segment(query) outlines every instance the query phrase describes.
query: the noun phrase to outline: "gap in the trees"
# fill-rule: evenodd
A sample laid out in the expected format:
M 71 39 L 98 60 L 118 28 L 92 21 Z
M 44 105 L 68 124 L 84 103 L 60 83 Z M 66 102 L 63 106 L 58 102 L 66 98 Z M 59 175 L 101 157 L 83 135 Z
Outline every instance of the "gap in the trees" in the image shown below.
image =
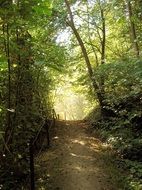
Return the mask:
M 85 117 L 89 110 L 88 105 L 89 104 L 84 94 L 78 93 L 70 83 L 65 83 L 65 84 L 58 87 L 56 91 L 55 106 L 55 110 L 61 120 L 81 120 Z

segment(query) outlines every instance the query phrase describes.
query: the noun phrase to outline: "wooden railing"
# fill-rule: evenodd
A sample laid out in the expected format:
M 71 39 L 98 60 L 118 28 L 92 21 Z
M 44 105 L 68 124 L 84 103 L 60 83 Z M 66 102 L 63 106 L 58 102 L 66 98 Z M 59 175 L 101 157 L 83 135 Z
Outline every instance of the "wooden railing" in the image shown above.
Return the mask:
M 35 172 L 34 161 L 34 157 L 42 151 L 44 140 L 46 137 L 46 147 L 48 148 L 50 145 L 50 131 L 53 126 L 55 126 L 55 122 L 57 118 L 57 116 L 55 111 L 53 108 L 52 113 L 52 117 L 49 119 L 46 118 L 44 123 L 43 126 L 40 127 L 36 134 L 34 138 L 30 139 L 29 148 L 30 165 L 30 188 L 31 190 L 35 190 Z

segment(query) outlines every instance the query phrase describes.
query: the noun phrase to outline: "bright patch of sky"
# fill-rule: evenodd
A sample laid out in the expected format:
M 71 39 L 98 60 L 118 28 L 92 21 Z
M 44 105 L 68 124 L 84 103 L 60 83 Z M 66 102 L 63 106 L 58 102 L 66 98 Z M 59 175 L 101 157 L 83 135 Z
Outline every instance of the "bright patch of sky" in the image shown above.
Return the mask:
M 84 19 L 87 15 L 87 8 L 86 4 L 82 3 L 82 1 L 77 1 L 72 7 L 71 5 L 71 9 L 73 14 L 74 22 L 76 26 L 76 28 L 77 28 L 81 27 L 84 22 Z M 60 31 L 57 36 L 56 42 L 62 45 L 62 44 L 65 45 L 69 44 L 71 36 L 72 36 L 72 34 L 71 30 L 67 29 Z M 93 7 L 96 2 L 96 0 L 88 0 L 88 6 L 90 9 L 93 8 Z M 79 17 L 77 12 L 83 12 L 83 14 L 78 13 L 80 14 Z
M 60 31 L 57 36 L 56 41 L 58 44 L 64 45 L 69 44 L 72 32 L 71 34 L 71 31 L 69 29 L 65 29 L 65 30 Z
M 17 4 L 17 0 L 13 0 L 13 2 L 12 0 L 13 4 Z

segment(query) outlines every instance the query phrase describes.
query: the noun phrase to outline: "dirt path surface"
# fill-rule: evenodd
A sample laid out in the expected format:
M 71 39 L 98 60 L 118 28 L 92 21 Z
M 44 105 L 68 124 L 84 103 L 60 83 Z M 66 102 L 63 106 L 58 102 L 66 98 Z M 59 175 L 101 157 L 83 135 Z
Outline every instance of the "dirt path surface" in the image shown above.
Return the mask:
M 47 151 L 42 153 L 38 159 L 36 166 L 38 175 L 37 184 L 37 189 L 46 190 L 118 190 L 119 188 L 114 185 L 111 179 L 111 176 L 106 172 L 105 168 L 108 164 L 104 162 L 104 153 L 106 149 L 105 145 L 95 138 L 88 133 L 86 129 L 88 127 L 82 122 L 60 122 L 57 127 L 54 136 L 52 139 L 52 147 Z

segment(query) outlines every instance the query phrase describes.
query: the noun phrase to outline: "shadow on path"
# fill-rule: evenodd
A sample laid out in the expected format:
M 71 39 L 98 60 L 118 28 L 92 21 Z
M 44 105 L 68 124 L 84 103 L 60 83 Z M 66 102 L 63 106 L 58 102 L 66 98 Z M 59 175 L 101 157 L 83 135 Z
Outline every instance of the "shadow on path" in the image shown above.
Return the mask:
M 86 129 L 88 126 L 84 123 L 80 121 L 70 121 L 66 122 L 58 122 L 56 129 L 55 134 L 52 140 L 52 146 L 47 152 L 43 152 L 38 158 L 36 162 L 36 168 L 38 176 L 37 177 L 37 189 L 46 190 L 117 190 L 120 189 L 114 186 L 111 181 L 111 176 L 105 173 L 105 167 L 108 163 L 105 163 L 103 158 L 106 147 L 104 144 L 94 137 L 89 134 Z

